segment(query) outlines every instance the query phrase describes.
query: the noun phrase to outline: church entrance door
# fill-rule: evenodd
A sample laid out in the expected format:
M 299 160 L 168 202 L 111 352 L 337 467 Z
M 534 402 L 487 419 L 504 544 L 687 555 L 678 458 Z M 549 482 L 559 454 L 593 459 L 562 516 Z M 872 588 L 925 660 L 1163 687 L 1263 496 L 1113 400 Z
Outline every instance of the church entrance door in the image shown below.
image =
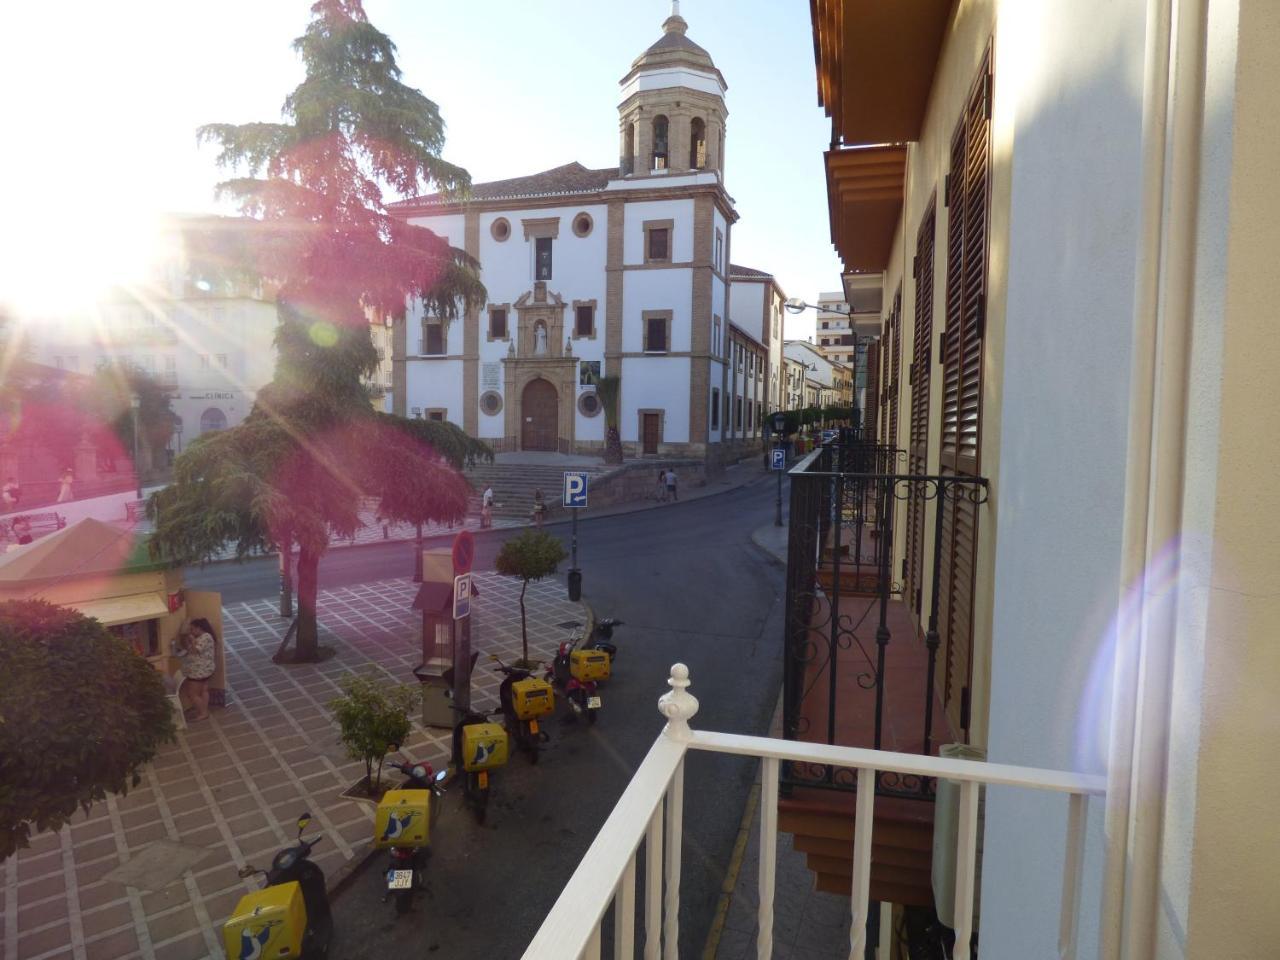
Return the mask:
M 556 388 L 547 380 L 535 379 L 524 388 L 521 400 L 522 427 L 521 436 L 521 449 L 556 452 L 558 445 L 558 394 Z

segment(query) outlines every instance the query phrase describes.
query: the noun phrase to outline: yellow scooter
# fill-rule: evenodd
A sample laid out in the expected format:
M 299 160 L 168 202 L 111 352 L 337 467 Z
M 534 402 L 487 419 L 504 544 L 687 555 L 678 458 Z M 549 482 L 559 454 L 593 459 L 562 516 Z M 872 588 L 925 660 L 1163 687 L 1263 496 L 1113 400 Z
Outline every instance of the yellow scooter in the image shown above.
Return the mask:
M 332 936 L 332 918 L 323 871 L 308 858 L 320 837 L 307 841 L 300 836 L 311 820 L 308 812 L 298 819 L 298 843 L 275 854 L 270 870 L 264 871 L 252 866 L 243 867 L 237 874 L 243 879 L 261 873 L 266 879 L 265 888 L 243 896 L 224 925 L 224 947 L 230 960 L 262 960 L 285 957 L 313 960 L 327 956 Z

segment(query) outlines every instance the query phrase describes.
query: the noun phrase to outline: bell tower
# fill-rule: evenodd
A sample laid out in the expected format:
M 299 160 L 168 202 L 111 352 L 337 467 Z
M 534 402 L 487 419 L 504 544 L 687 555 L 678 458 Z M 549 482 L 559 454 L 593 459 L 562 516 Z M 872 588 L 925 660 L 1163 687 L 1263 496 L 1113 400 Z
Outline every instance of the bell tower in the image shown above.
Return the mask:
M 663 35 L 634 61 L 629 72 L 620 82 L 622 99 L 619 106 L 620 128 L 620 174 L 625 177 L 657 176 L 715 170 L 723 179 L 725 134 L 727 111 L 723 97 L 728 87 L 708 52 L 687 37 L 688 24 L 679 13 L 679 0 L 673 0 L 671 14 L 662 25 Z

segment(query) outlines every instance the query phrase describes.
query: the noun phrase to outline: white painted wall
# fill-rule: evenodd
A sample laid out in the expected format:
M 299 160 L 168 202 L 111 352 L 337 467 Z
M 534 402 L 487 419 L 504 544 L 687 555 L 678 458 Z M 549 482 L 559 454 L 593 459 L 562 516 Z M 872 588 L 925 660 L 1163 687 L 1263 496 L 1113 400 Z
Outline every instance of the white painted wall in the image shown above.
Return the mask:
M 694 201 L 690 199 L 629 202 L 624 206 L 624 228 L 623 261 L 625 265 L 644 264 L 644 221 L 674 219 L 674 231 L 672 251 L 672 261 L 678 263 L 687 263 L 693 259 L 693 229 Z
M 644 357 L 640 358 L 624 358 L 622 362 L 622 395 L 620 405 L 620 434 L 623 441 L 635 442 L 639 440 L 638 413 L 639 409 L 665 409 L 664 442 L 675 443 L 688 442 L 690 360 L 685 357 Z
M 623 273 L 623 324 L 622 349 L 624 353 L 642 352 L 644 343 L 643 312 L 647 310 L 672 310 L 670 352 L 688 352 L 691 348 L 692 272 L 688 267 L 659 270 L 627 271 Z
M 1007 301 L 999 420 L 999 469 L 993 481 L 994 516 L 999 518 L 995 558 L 988 747 L 991 761 L 1104 773 L 1112 662 L 1109 632 L 1118 597 L 1138 201 L 1144 14 L 1141 0 L 1083 0 L 1069 5 L 1049 0 L 1003 0 L 996 32 L 994 137 L 997 149 L 1012 134 L 1012 172 Z M 994 957 L 1055 956 L 1067 808 L 1062 801 L 994 787 L 988 793 L 982 891 L 982 954 Z M 1095 955 L 1103 844 L 1101 802 L 1091 808 L 1080 956 Z
M 424 411 L 430 408 L 443 408 L 447 410 L 446 418 L 459 426 L 463 425 L 462 391 L 463 361 L 459 359 L 442 359 L 410 360 L 406 363 L 407 391 L 407 415 L 412 416 L 413 407 L 419 407 Z

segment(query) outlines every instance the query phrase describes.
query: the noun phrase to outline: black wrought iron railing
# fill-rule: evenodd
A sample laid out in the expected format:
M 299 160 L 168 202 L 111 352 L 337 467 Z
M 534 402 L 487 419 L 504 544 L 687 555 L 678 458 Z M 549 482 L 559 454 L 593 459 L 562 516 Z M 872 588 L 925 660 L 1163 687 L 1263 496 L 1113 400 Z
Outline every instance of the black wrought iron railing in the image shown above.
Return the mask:
M 790 518 L 786 596 L 783 713 L 784 737 L 812 742 L 839 743 L 858 722 L 846 722 L 866 712 L 869 698 L 873 711 L 873 747 L 881 749 L 885 735 L 887 654 L 891 643 L 924 643 L 927 666 L 924 678 L 904 678 L 914 705 L 922 704 L 918 743 L 901 743 L 901 732 L 890 748 L 932 753 L 936 742 L 935 692 L 943 637 L 939 619 L 947 600 L 942 580 L 944 543 L 963 512 L 973 514 L 970 530 L 976 523 L 976 512 L 987 499 L 987 479 L 951 474 L 928 475 L 906 473 L 907 452 L 861 439 L 850 430 L 812 452 L 790 471 Z M 856 771 L 795 763 L 784 765 L 783 783 L 843 790 L 855 789 Z M 933 782 L 905 781 L 893 774 L 878 778 L 876 793 L 930 800 L 934 792 Z M 894 636 L 889 605 L 902 601 L 919 615 L 920 632 L 914 626 L 909 636 Z M 932 528 L 932 564 L 924 567 L 925 528 Z M 894 570 L 895 538 L 903 540 L 903 562 Z M 905 531 L 894 530 L 897 513 L 906 516 Z M 931 575 L 928 585 L 919 582 L 926 571 Z M 894 711 L 899 719 L 911 709 Z M 903 683 L 893 684 L 900 695 Z

